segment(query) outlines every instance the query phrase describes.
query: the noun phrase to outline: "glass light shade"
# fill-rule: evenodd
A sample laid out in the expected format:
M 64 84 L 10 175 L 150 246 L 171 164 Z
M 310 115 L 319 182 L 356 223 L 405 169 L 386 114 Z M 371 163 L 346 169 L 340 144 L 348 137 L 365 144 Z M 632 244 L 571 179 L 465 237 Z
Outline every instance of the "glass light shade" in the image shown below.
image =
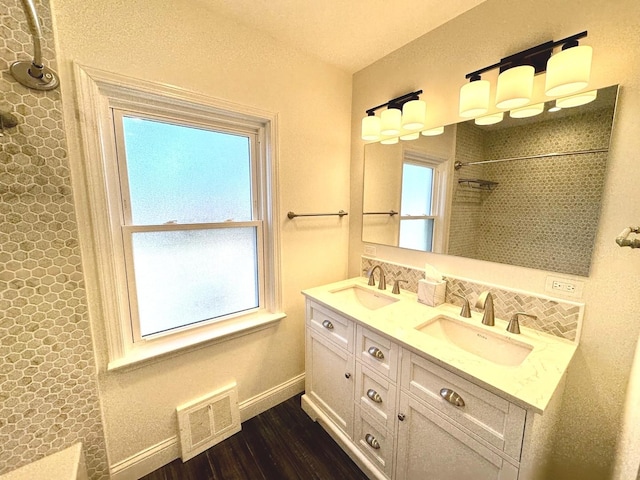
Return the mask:
M 578 106 L 586 104 L 596 99 L 597 95 L 597 90 L 593 90 L 591 91 L 583 92 L 571 96 L 560 98 L 556 100 L 556 106 L 562 108 L 569 108 Z
M 400 140 L 414 140 L 419 138 L 420 133 L 419 132 L 416 132 L 412 133 L 400 136 Z
M 401 127 L 401 118 L 402 114 L 401 110 L 393 108 L 389 108 L 381 113 L 381 135 L 396 135 L 400 133 Z
M 510 113 L 510 117 L 515 118 L 523 118 L 532 117 L 539 114 L 543 112 L 545 104 L 543 103 L 536 103 L 538 104 L 527 105 L 527 106 L 511 110 Z
M 522 65 L 504 71 L 498 75 L 496 97 L 496 106 L 501 109 L 513 109 L 527 104 L 531 98 L 533 87 L 535 70 L 533 66 L 527 65 Z
M 482 115 L 488 111 L 490 96 L 490 82 L 486 80 L 475 80 L 464 85 L 460 88 L 459 111 L 459 115 L 462 117 L 473 117 Z
M 367 116 L 363 117 L 362 121 L 361 132 L 361 138 L 366 141 L 374 141 L 378 140 L 380 136 L 381 122 L 380 118 L 374 115 L 372 116 Z
M 416 130 L 424 127 L 424 125 L 426 114 L 426 103 L 421 100 L 413 100 L 404 104 L 402 110 L 402 127 L 407 130 Z
M 477 125 L 491 125 L 496 124 L 502 121 L 504 117 L 504 112 L 500 112 L 488 115 L 476 118 L 473 122 Z
M 564 96 L 578 91 L 586 87 L 589 83 L 592 57 L 592 47 L 584 45 L 566 49 L 550 57 L 547 63 L 545 83 L 545 93 L 549 96 Z
M 442 134 L 444 131 L 444 126 L 439 126 L 441 127 L 438 127 L 422 131 L 422 135 L 427 136 L 434 136 Z
M 386 145 L 390 145 L 397 144 L 399 141 L 398 137 L 391 137 L 393 138 L 388 138 L 380 141 L 380 143 Z

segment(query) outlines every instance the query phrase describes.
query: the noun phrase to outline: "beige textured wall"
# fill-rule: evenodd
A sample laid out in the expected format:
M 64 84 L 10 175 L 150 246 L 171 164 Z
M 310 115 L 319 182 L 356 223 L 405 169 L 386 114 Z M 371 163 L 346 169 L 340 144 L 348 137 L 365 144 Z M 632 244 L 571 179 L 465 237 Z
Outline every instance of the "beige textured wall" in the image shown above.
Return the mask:
M 81 441 L 84 446 L 88 469 L 92 479 L 107 478 L 107 460 L 96 378 L 96 371 L 78 243 L 78 234 L 62 119 L 60 90 L 45 92 L 31 90 L 19 84 L 8 72 L 9 65 L 17 60 L 31 60 L 33 50 L 31 37 L 21 2 L 17 0 L 0 2 L 0 110 L 16 115 L 19 122 L 17 127 L 6 130 L 0 140 L 0 475 Z M 55 69 L 55 59 L 49 2 L 36 2 L 43 29 L 43 57 L 47 65 Z
M 351 197 L 349 274 L 358 275 L 363 246 L 360 240 L 361 221 L 357 214 L 361 206 L 363 143 L 358 137 L 359 122 L 366 109 L 406 92 L 423 88 L 432 126 L 458 122 L 457 110 L 458 92 L 466 73 L 493 63 L 505 56 L 551 39 L 557 39 L 585 30 L 589 32 L 585 43 L 594 46 L 592 86 L 601 87 L 617 84 L 622 85 L 609 159 L 609 167 L 591 272 L 585 284 L 584 300 L 587 304 L 580 347 L 570 369 L 556 444 L 552 478 L 592 480 L 610 478 L 625 391 L 639 328 L 640 297 L 635 289 L 640 269 L 640 252 L 620 248 L 614 242 L 616 235 L 626 226 L 639 224 L 640 215 L 637 186 L 640 179 L 637 153 L 640 149 L 640 122 L 637 113 L 640 108 L 640 44 L 640 1 L 620 0 L 606 6 L 599 0 L 573 0 L 562 2 L 551 0 L 489 0 L 483 4 L 357 73 L 353 81 Z M 420 267 L 427 261 L 450 274 L 542 293 L 547 272 L 454 257 L 415 253 L 388 247 L 377 247 L 378 255 L 390 260 Z M 536 82 L 536 98 L 541 99 L 541 84 Z
M 224 18 L 190 0 L 160 2 L 153 0 L 114 1 L 56 0 L 52 3 L 59 51 L 63 99 L 74 186 L 81 184 L 82 166 L 78 128 L 73 113 L 76 109 L 72 62 L 146 80 L 169 84 L 221 99 L 277 113 L 279 125 L 279 187 L 283 304 L 287 317 L 274 328 L 184 353 L 124 372 L 106 373 L 106 346 L 95 276 L 96 266 L 92 256 L 89 233 L 81 236 L 91 319 L 98 359 L 99 383 L 110 464 L 115 464 L 177 434 L 174 407 L 208 392 L 234 378 L 238 381 L 240 403 L 300 375 L 304 370 L 304 304 L 301 289 L 345 278 L 347 267 L 348 222 L 337 217 L 286 220 L 286 211 L 311 212 L 349 210 L 349 163 L 351 76 Z M 79 220 L 87 222 L 86 193 L 78 187 L 75 192 Z

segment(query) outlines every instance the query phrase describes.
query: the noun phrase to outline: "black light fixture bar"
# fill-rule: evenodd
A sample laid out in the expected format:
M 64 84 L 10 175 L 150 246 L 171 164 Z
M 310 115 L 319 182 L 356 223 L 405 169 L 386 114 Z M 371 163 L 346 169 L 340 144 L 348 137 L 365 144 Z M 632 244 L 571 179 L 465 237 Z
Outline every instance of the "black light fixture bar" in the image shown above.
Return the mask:
M 535 73 L 540 73 L 546 71 L 546 64 L 554 48 L 562 44 L 564 49 L 569 48 L 577 45 L 579 39 L 587 36 L 587 31 L 584 31 L 557 41 L 549 41 L 536 46 L 501 59 L 499 62 L 467 74 L 464 77 L 472 81 L 480 79 L 480 75 L 488 71 L 498 68 L 502 72 L 513 67 L 524 65 L 532 65 L 535 69 Z
M 387 102 L 371 108 L 366 111 L 367 115 L 372 116 L 375 114 L 374 112 L 379 109 L 384 107 L 402 109 L 402 106 L 409 101 L 419 99 L 419 95 L 423 93 L 423 90 L 416 90 L 418 91 L 408 93 L 401 96 L 395 98 Z

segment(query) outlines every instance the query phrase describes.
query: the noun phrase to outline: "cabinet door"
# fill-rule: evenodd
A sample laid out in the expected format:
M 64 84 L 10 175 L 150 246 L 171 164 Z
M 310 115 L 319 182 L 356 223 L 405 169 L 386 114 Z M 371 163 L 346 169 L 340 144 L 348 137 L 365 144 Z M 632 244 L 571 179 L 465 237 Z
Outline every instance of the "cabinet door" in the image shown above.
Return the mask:
M 399 415 L 404 417 L 399 423 L 396 480 L 517 480 L 518 469 L 495 452 L 463 432 L 430 408 L 406 394 L 401 392 Z
M 315 404 L 327 414 L 338 427 L 351 438 L 353 427 L 354 366 L 353 355 L 323 338 L 314 331 L 308 328 L 307 333 L 306 358 L 306 371 L 305 392 Z

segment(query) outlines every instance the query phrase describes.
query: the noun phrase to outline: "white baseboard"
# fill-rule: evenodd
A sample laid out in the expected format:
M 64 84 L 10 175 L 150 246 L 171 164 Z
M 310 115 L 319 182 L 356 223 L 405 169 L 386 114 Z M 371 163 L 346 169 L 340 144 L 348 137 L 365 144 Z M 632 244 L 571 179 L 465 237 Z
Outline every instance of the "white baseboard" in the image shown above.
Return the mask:
M 180 454 L 177 436 L 174 436 L 137 453 L 122 461 L 110 466 L 110 476 L 111 480 L 136 480 L 143 476 L 148 474 L 155 470 L 179 457 Z
M 110 466 L 110 480 L 136 480 L 169 463 L 180 456 L 178 437 L 173 436 L 135 454 L 122 461 Z M 244 401 L 239 404 L 241 423 L 273 407 L 304 390 L 304 381 L 305 377 L 303 373 L 281 384 Z
M 240 403 L 240 407 L 241 423 L 281 403 L 304 390 L 305 374 L 303 373 L 285 382 L 262 393 Z

